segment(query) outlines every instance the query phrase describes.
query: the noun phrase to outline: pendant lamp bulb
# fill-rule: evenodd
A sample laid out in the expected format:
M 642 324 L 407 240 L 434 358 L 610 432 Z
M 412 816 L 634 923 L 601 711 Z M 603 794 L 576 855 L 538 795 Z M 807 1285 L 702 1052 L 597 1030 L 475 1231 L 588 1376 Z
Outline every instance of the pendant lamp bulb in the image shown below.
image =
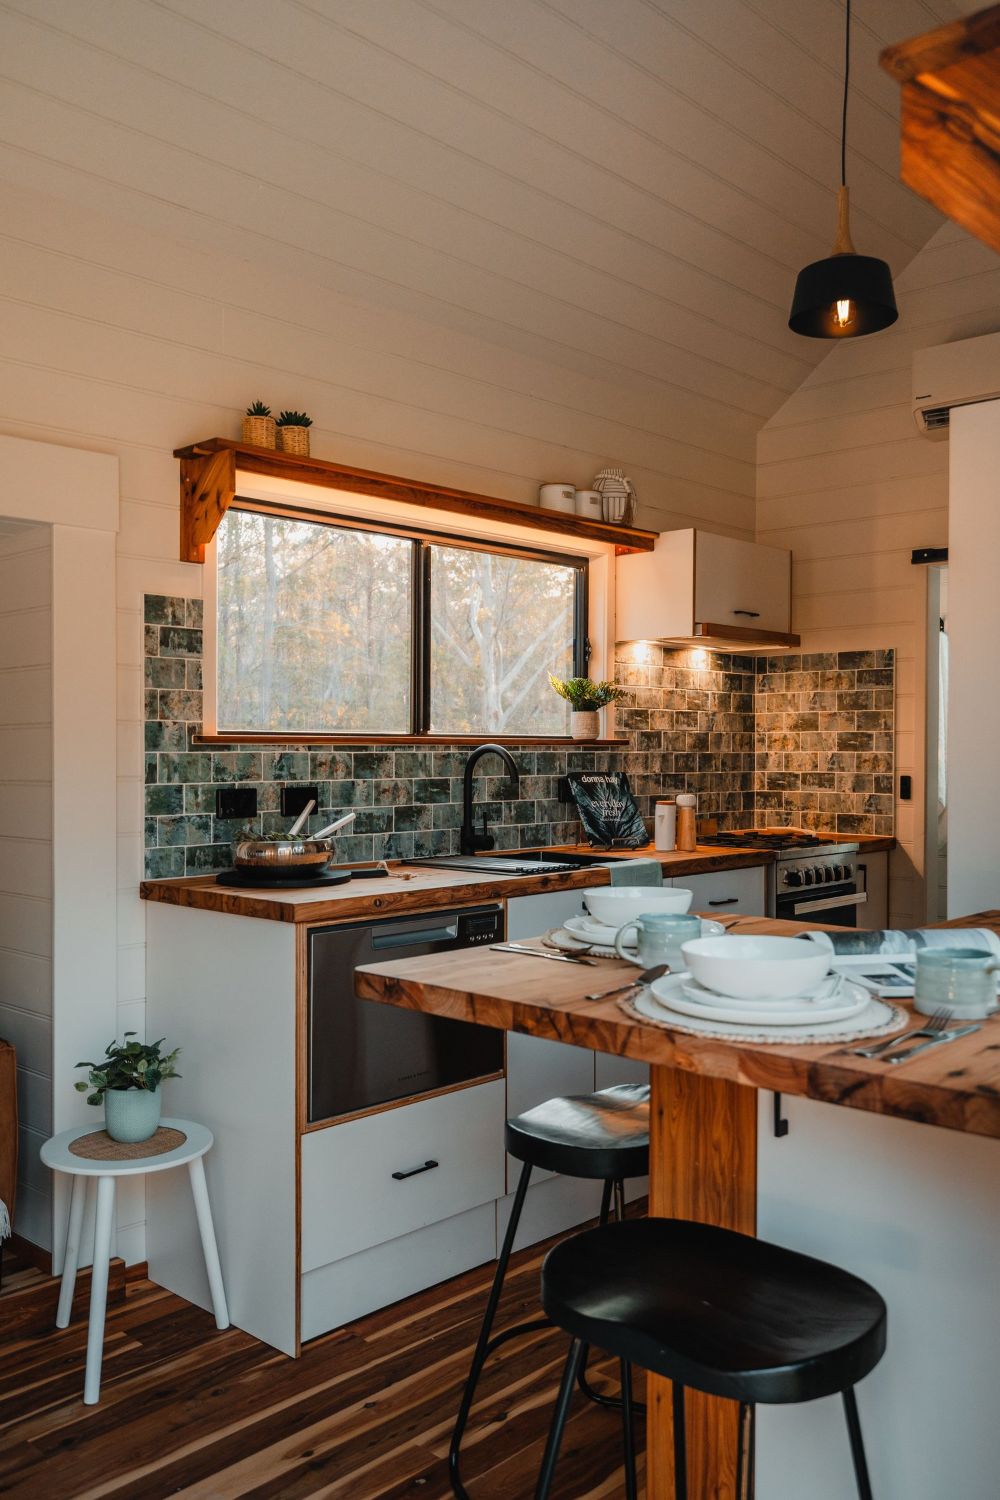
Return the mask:
M 898 317 L 890 269 L 884 260 L 857 254 L 851 236 L 849 218 L 849 190 L 846 183 L 846 139 L 849 90 L 851 0 L 846 0 L 844 85 L 841 124 L 841 180 L 837 197 L 837 230 L 830 256 L 805 267 L 798 275 L 788 327 L 802 336 L 828 338 L 862 336 L 890 326 Z

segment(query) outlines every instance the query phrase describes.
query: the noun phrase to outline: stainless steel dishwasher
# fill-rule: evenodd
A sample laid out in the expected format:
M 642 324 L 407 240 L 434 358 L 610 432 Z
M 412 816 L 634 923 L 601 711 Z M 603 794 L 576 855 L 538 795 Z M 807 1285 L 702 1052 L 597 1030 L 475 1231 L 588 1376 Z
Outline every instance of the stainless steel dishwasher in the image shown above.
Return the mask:
M 502 1072 L 503 1062 L 503 1032 L 493 1028 L 424 1014 L 356 998 L 353 975 L 357 966 L 502 941 L 504 933 L 503 908 L 490 904 L 414 916 L 319 928 L 309 935 L 309 1122 L 323 1121 Z

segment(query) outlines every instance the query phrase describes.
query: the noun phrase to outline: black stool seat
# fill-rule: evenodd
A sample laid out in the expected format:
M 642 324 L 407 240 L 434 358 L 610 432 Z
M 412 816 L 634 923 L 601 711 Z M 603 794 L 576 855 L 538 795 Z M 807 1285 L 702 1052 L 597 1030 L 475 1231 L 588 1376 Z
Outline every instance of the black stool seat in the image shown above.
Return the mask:
M 684 1386 L 747 1403 L 797 1403 L 845 1391 L 876 1366 L 886 1348 L 886 1306 L 878 1292 L 857 1277 L 823 1261 L 735 1232 L 688 1221 L 656 1218 L 605 1225 L 579 1234 L 557 1245 L 547 1256 L 542 1269 L 542 1305 L 548 1316 L 575 1337 Z
M 555 1097 L 507 1121 L 505 1129 L 506 1150 L 515 1158 L 536 1167 L 567 1176 L 608 1181 L 644 1175 L 648 1172 L 649 1134 L 649 1089 L 647 1085 L 617 1085 L 589 1095 Z

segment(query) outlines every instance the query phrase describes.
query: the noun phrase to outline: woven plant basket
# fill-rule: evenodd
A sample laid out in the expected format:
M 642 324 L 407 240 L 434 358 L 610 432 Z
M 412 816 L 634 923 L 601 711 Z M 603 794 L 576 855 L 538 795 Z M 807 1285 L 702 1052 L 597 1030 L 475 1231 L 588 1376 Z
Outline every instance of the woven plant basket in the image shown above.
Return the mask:
M 299 456 L 310 456 L 310 431 L 309 427 L 285 425 L 278 428 L 279 445 L 282 451 Z
M 242 442 L 272 449 L 276 449 L 276 423 L 273 417 L 254 416 L 244 415 L 242 419 Z

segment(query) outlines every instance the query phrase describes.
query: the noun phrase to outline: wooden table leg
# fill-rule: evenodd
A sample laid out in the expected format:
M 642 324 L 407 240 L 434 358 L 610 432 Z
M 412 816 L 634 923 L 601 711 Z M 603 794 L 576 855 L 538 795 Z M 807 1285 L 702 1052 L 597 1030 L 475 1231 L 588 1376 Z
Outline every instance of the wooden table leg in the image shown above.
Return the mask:
M 754 1234 L 756 1225 L 756 1162 L 757 1090 L 661 1065 L 651 1068 L 651 1154 L 650 1213 L 657 1216 L 688 1218 Z M 688 1487 L 690 1500 L 736 1500 L 737 1403 L 689 1392 L 687 1402 Z M 647 1500 L 674 1500 L 671 1382 L 651 1375 L 648 1382 L 647 1447 Z

